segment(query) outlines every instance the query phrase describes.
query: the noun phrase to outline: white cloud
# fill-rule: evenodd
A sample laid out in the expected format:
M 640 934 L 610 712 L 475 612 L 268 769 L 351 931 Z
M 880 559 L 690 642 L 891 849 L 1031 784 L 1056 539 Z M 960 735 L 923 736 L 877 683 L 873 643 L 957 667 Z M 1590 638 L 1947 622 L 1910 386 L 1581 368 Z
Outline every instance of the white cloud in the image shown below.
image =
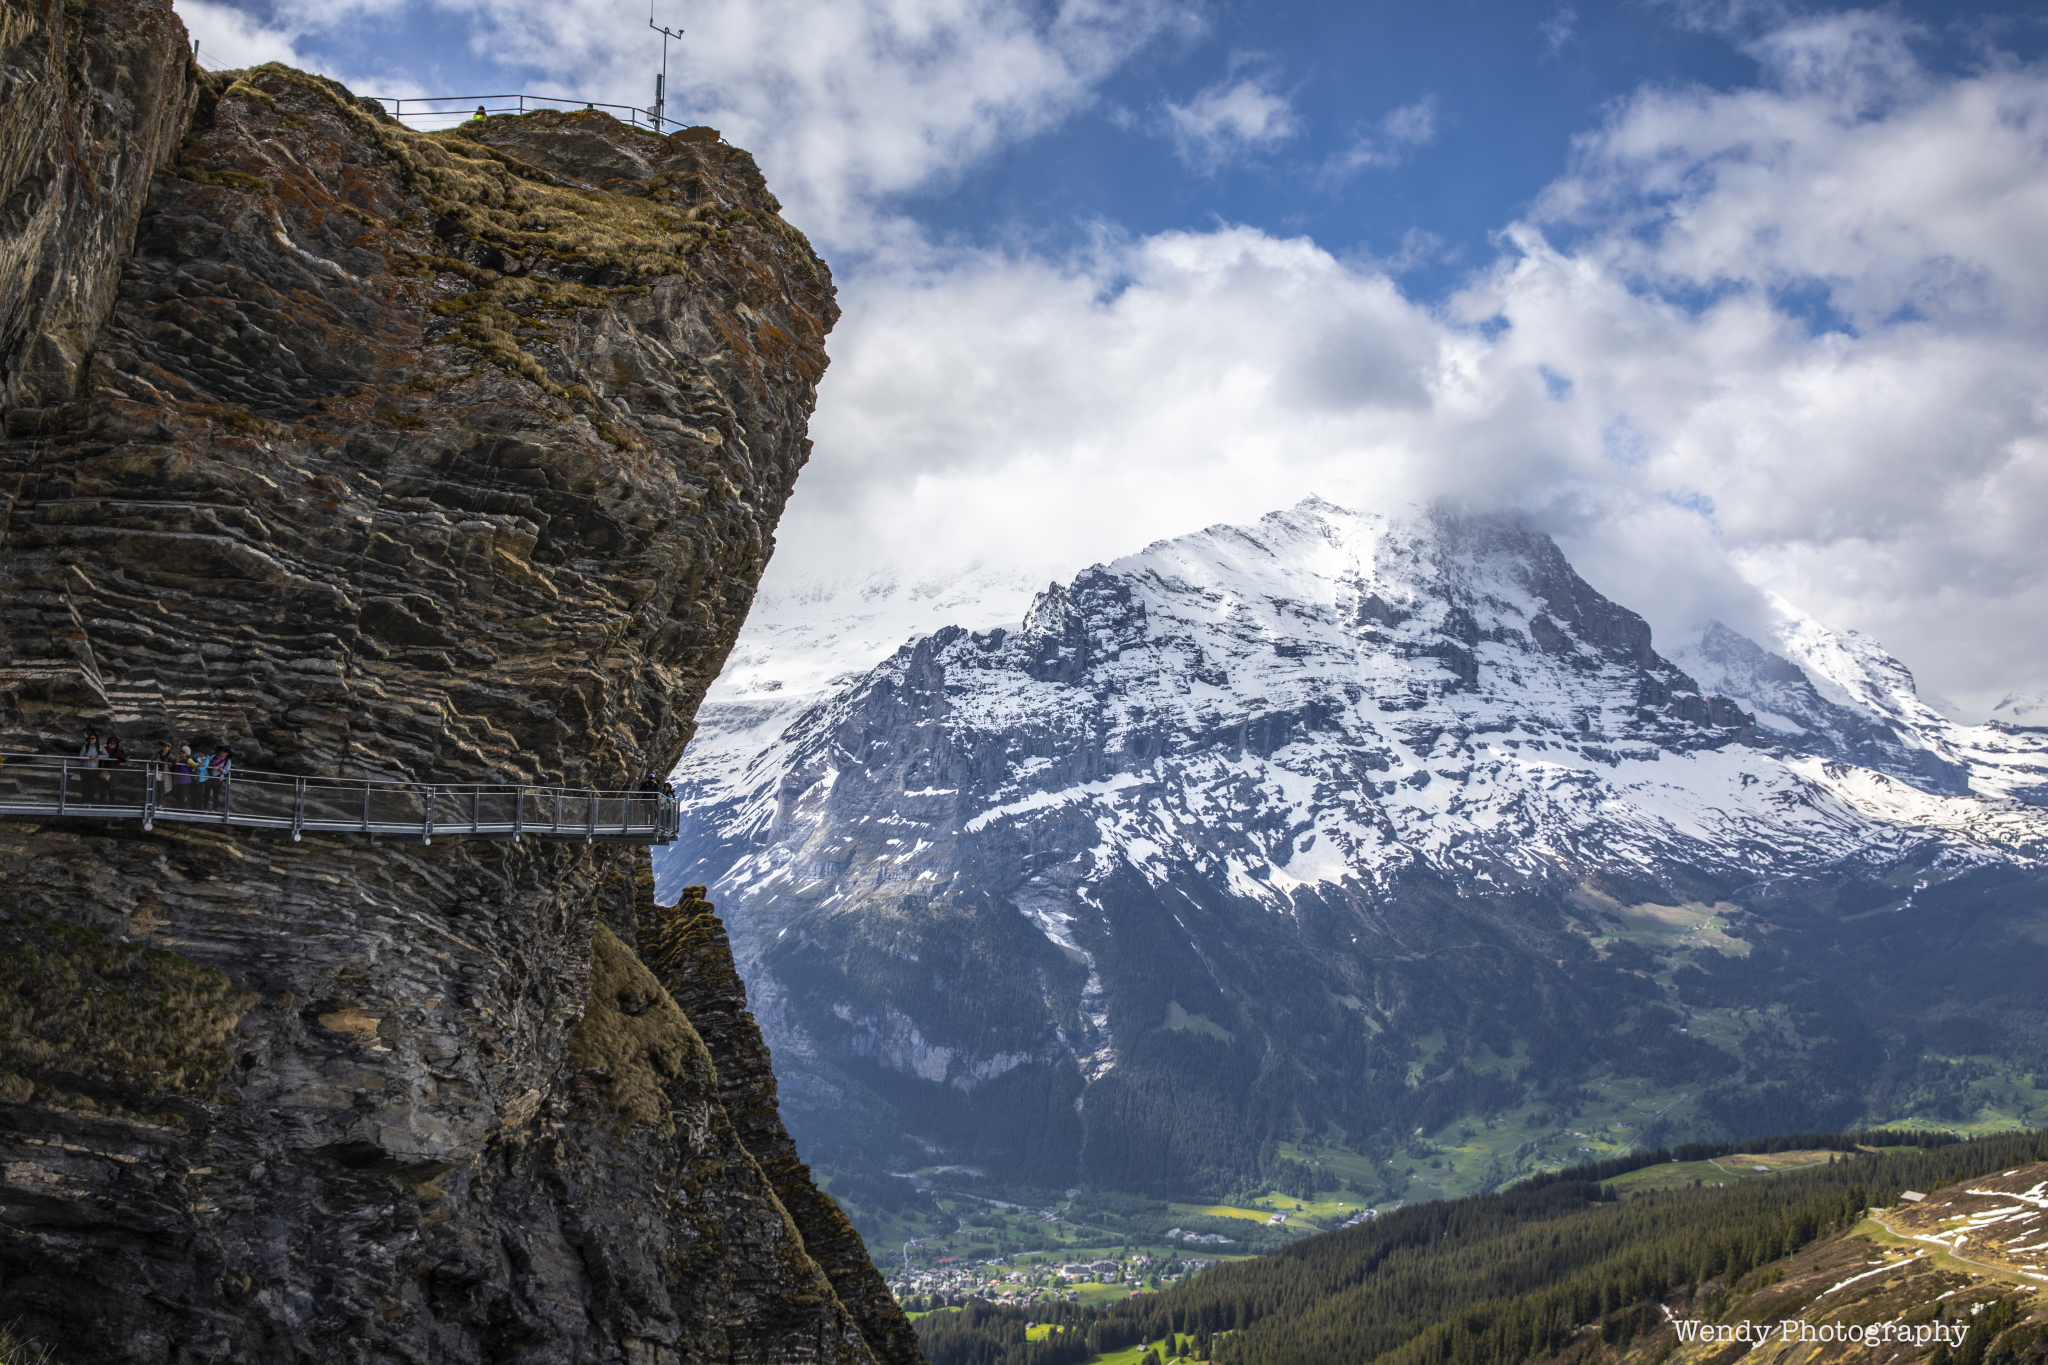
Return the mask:
M 1545 40 L 1545 57 L 1556 57 L 1574 37 L 1578 18 L 1577 12 L 1568 4 L 1556 10 L 1538 26 L 1539 35 Z
M 1301 124 L 1287 96 L 1270 89 L 1267 74 L 1239 77 L 1234 72 L 1249 63 L 1243 57 L 1233 63 L 1233 75 L 1200 91 L 1185 104 L 1166 104 L 1166 124 L 1182 160 L 1200 169 L 1209 170 L 1248 151 L 1290 139 L 1301 132 Z
M 1362 169 L 1389 169 L 1401 163 L 1411 151 L 1434 141 L 1437 133 L 1437 99 L 1431 94 L 1411 104 L 1395 108 L 1378 120 L 1371 129 L 1358 135 L 1350 146 L 1330 159 L 1325 168 L 1326 175 L 1340 177 Z
M 676 83 L 685 104 L 755 153 L 798 219 L 823 242 L 857 250 L 871 243 L 876 207 L 893 195 L 944 183 L 1004 145 L 1045 130 L 1090 103 L 1099 82 L 1137 50 L 1192 21 L 1171 0 L 1068 0 L 1044 6 L 1001 0 L 714 0 L 695 9 L 688 61 Z M 492 0 L 503 12 L 525 16 L 532 7 L 519 0 Z
M 1100 82 L 1122 62 L 1165 34 L 1192 32 L 1196 21 L 1184 0 L 696 0 L 681 17 L 666 0 L 658 20 L 688 30 L 670 54 L 669 115 L 713 125 L 755 154 L 795 221 L 838 259 L 868 252 L 902 234 L 885 209 L 889 197 L 941 185 L 1005 144 L 1034 135 L 1087 106 Z M 661 44 L 635 0 L 428 0 L 427 6 L 469 27 L 473 59 L 501 71 L 538 73 L 525 84 L 528 92 L 645 106 L 651 103 Z M 331 0 L 282 0 L 265 31 L 301 42 L 309 35 L 360 40 L 364 9 L 390 10 L 402 0 L 338 6 Z M 384 69 L 352 80 L 410 97 L 432 75 L 417 52 L 394 43 Z M 184 0 L 231 16 L 235 11 L 212 0 Z
M 2004 64 L 1955 80 L 1897 66 L 1905 47 L 1895 21 L 1867 16 L 1776 33 L 1771 85 L 1736 92 L 1644 91 L 1580 143 L 1573 167 L 1504 238 L 1501 259 L 1440 310 L 1416 305 L 1379 266 L 1241 227 L 1114 241 L 1066 264 L 984 254 L 851 281 L 817 420 L 818 455 L 799 486 L 773 574 L 900 557 L 906 543 L 936 557 L 1076 567 L 1215 520 L 1238 520 L 1347 480 L 1368 501 L 1437 496 L 1525 509 L 1561 536 L 1594 581 L 1649 615 L 1667 638 L 1713 614 L 1754 626 L 1768 587 L 1824 618 L 1883 638 L 1937 690 L 1987 708 L 2005 688 L 2048 679 L 2048 570 L 2038 550 L 2048 515 L 2048 255 L 2048 70 Z
M 208 69 L 234 69 L 275 61 L 307 69 L 308 60 L 296 47 L 300 31 L 268 24 L 232 6 L 208 0 L 179 0 L 174 9 L 198 44 L 200 60 Z
M 1942 690 L 1978 699 L 2008 681 L 2048 677 L 2048 651 L 2018 624 L 2048 619 L 2048 581 L 2037 549 L 2048 502 L 2048 390 L 2036 358 L 2048 339 L 2048 262 L 2035 246 L 2048 230 L 2048 72 L 2008 65 L 1941 82 L 1911 63 L 1908 28 L 1885 16 L 1837 16 L 1779 31 L 1757 45 L 1772 56 L 1773 87 L 1733 94 L 1646 92 L 1581 145 L 1576 169 L 1547 195 L 1537 217 L 1546 227 L 1593 233 L 1566 253 L 1524 228 L 1518 254 L 1464 302 L 1470 316 L 1501 308 L 1515 325 L 1501 349 L 1538 354 L 1579 382 L 1583 402 L 1628 412 L 1649 452 L 1637 476 L 1673 494 L 1711 500 L 1714 532 L 1750 573 L 1816 612 L 1869 629 L 1939 676 Z

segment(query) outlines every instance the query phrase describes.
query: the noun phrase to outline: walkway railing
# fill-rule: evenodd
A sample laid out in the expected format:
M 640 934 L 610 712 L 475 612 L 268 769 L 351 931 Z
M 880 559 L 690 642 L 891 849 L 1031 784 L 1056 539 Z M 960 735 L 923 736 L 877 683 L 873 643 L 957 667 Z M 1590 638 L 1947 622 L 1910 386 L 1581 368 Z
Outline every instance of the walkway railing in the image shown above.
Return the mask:
M 0 816 L 56 816 L 138 821 L 146 832 L 159 820 L 288 831 L 295 842 L 305 832 L 403 836 L 431 843 L 435 836 L 666 844 L 677 837 L 679 811 L 667 797 L 645 793 L 511 784 L 449 784 L 366 778 L 308 777 L 235 769 L 224 779 L 178 784 L 165 764 L 135 760 L 116 768 L 100 767 L 91 759 L 0 753 Z
M 492 94 L 436 97 L 370 97 L 381 103 L 398 120 L 448 120 L 451 126 L 474 116 L 476 109 L 481 106 L 490 115 L 520 115 L 544 108 L 589 109 L 624 112 L 628 123 L 635 126 L 646 125 L 659 133 L 664 123 L 671 129 L 684 126 L 675 120 L 662 118 L 654 109 L 570 98 L 522 94 Z

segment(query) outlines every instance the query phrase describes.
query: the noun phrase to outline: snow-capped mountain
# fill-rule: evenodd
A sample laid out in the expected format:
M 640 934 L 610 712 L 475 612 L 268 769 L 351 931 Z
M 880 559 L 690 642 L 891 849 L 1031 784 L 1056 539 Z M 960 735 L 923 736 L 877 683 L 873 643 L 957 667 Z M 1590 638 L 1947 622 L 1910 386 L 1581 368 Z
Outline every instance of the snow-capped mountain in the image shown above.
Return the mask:
M 2048 688 L 2033 688 L 2009 693 L 1993 708 L 1992 719 L 2011 725 L 2034 727 L 2048 726 Z
M 741 766 L 768 747 L 800 713 L 857 681 L 901 645 L 952 625 L 977 629 L 1014 623 L 1028 608 L 1044 577 L 1029 570 L 972 565 L 872 572 L 849 580 L 773 582 L 756 595 L 743 633 L 697 713 L 697 728 L 684 764 L 692 774 Z
M 1714 621 L 1697 644 L 1674 650 L 1671 657 L 1704 685 L 1741 699 L 1754 710 L 1760 738 L 1812 754 L 1839 759 L 1899 778 L 1924 791 L 1954 795 L 1969 791 L 1968 772 L 1946 740 L 1949 721 L 1919 699 L 1911 674 L 1876 644 L 1855 632 L 1836 632 L 1790 613 L 1777 632 L 1776 654 Z
M 2023 855 L 2039 855 L 2048 825 L 2035 810 L 2048 805 L 2048 734 L 2033 735 L 1996 713 L 1987 725 L 1962 726 L 1920 697 L 1910 671 L 1875 641 L 1853 630 L 1834 631 L 1780 600 L 1772 651 L 1716 622 L 1709 624 L 1698 643 L 1673 651 L 1672 658 L 1705 687 L 1724 693 L 1756 715 L 1758 740 L 1797 770 L 1874 819 L 1963 836 L 1985 846 Z M 2010 697 L 2000 707 L 2024 709 L 2027 702 Z
M 1644 619 L 1586 585 L 1548 538 L 1501 519 L 1361 513 L 1313 499 L 1244 527 L 1212 526 L 1046 587 L 1006 625 L 970 590 L 947 602 L 961 617 L 794 707 L 746 690 L 760 679 L 821 672 L 765 629 L 738 655 L 681 770 L 687 837 L 660 864 L 666 891 L 703 881 L 723 911 L 792 1099 L 831 1116 L 819 1138 L 962 1149 L 1033 1178 L 1216 1183 L 1245 1165 L 1244 1136 L 1168 1128 L 1158 1158 L 1138 1156 L 1148 1105 L 1243 1114 L 1252 1094 L 1365 1135 L 1430 1102 L 1413 1068 L 1425 1020 L 1518 1007 L 1514 1026 L 1485 1025 L 1490 1055 L 1606 1057 L 1586 1019 L 1608 970 L 1589 907 L 1684 882 L 1708 902 L 1794 879 L 1995 863 L 2043 848 L 2048 815 L 2022 798 L 2046 774 L 2041 746 L 2007 728 L 1964 731 L 1918 700 L 1910 674 L 1869 640 L 1794 617 L 1767 649 L 1719 625 L 1673 660 L 1657 654 Z

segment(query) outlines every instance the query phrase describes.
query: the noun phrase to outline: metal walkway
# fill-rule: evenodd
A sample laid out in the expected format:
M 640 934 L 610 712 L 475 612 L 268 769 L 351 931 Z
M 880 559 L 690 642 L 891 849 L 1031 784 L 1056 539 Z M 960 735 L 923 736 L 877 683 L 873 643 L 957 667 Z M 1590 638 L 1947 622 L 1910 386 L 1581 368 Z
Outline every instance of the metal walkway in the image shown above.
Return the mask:
M 134 760 L 118 768 L 102 768 L 89 759 L 0 753 L 0 815 L 138 821 L 145 832 L 161 821 L 287 831 L 295 842 L 306 832 L 400 836 L 431 843 L 436 836 L 666 844 L 676 839 L 680 812 L 666 797 L 644 793 L 520 785 L 446 784 L 363 778 L 306 777 L 235 769 L 223 780 L 177 785 L 164 764 Z

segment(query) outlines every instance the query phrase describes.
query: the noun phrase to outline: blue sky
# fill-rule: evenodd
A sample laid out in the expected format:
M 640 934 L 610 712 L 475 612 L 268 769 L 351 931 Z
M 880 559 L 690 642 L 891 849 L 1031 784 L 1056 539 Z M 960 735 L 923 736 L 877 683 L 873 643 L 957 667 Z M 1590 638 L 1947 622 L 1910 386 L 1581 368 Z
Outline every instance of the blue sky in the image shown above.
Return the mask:
M 1193 41 L 1168 41 L 1103 84 L 1100 103 L 1050 134 L 1016 146 L 943 188 L 910 198 L 909 210 L 941 230 L 981 238 L 1005 234 L 1057 247 L 1099 220 L 1136 233 L 1205 226 L 1218 219 L 1311 237 L 1331 249 L 1400 261 L 1412 287 L 1433 294 L 1491 255 L 1487 240 L 1565 167 L 1574 135 L 1597 123 L 1603 105 L 1648 81 L 1725 85 L 1754 79 L 1756 65 L 1721 35 L 1695 31 L 1642 4 L 1238 5 L 1213 11 L 1212 23 Z M 1249 89 L 1287 102 L 1289 118 L 1265 137 L 1232 136 L 1227 123 L 1210 144 L 1177 137 L 1173 108 L 1193 111 L 1205 92 Z
M 2008 690 L 2048 684 L 2048 573 L 2037 550 L 2048 505 L 2048 391 L 2036 359 L 2048 334 L 2048 11 L 1967 1 L 1871 8 L 1691 0 L 1544 3 L 1211 4 L 1142 0 L 663 0 L 656 17 L 689 33 L 671 57 L 671 112 L 714 123 L 757 155 L 788 212 L 833 262 L 845 308 L 814 428 L 819 450 L 792 505 L 772 577 L 784 583 L 919 554 L 1063 573 L 1219 519 L 1242 519 L 1316 491 L 1363 500 L 1449 499 L 1518 511 L 1554 531 L 1593 580 L 1648 614 L 1665 640 L 1719 617 L 1753 629 L 1795 610 L 1878 635 L 1938 689 L 1983 712 Z M 365 93 L 417 95 L 515 89 L 645 103 L 660 50 L 641 0 L 273 0 L 264 6 L 180 0 L 209 64 L 280 58 L 329 72 Z

